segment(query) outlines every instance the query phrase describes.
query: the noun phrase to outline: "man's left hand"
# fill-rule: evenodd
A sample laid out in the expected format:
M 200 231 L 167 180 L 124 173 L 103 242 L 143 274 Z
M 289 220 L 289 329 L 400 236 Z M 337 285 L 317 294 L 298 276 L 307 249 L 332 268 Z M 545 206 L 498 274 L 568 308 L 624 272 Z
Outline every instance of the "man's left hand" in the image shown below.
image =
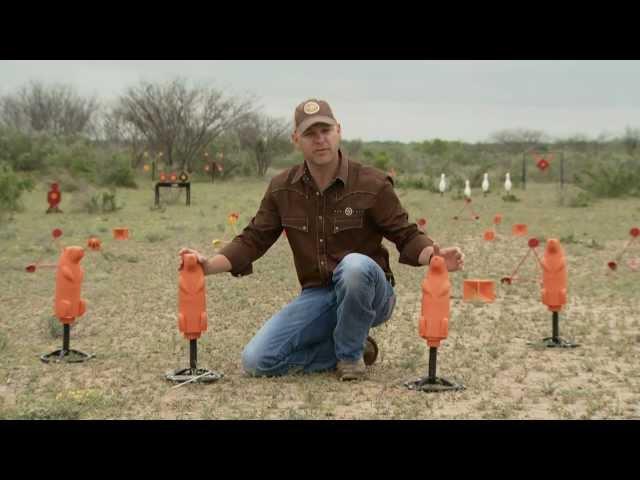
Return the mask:
M 438 255 L 443 257 L 446 265 L 449 272 L 453 272 L 458 270 L 462 270 L 464 266 L 464 255 L 459 247 L 439 248 L 437 244 L 433 244 L 435 245 L 427 247 L 421 253 L 419 257 L 419 263 L 423 264 L 427 264 L 432 255 Z
M 464 266 L 464 255 L 459 247 L 449 247 L 440 249 L 439 255 L 445 259 L 445 263 L 449 272 L 453 272 L 458 270 L 462 270 Z

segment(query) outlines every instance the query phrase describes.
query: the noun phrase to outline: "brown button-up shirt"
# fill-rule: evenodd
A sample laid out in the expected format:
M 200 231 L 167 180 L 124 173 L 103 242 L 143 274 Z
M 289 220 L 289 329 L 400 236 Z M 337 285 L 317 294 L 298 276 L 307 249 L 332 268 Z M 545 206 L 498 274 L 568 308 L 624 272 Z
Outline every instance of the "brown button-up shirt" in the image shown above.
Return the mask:
M 261 257 L 279 237 L 284 229 L 293 253 L 298 278 L 303 289 L 330 285 L 333 271 L 346 254 L 355 253 L 367 255 L 379 264 L 390 281 L 394 282 L 390 268 L 388 251 L 382 244 L 383 236 L 395 244 L 400 254 L 399 262 L 419 267 L 418 256 L 424 248 L 433 244 L 432 240 L 417 228 L 416 223 L 409 223 L 407 214 L 394 191 L 392 178 L 379 170 L 350 160 L 340 152 L 340 163 L 337 175 L 323 192 L 319 191 L 304 162 L 280 173 L 271 180 L 257 213 L 246 228 L 219 252 L 230 260 L 233 275 L 240 276 L 253 273 L 252 262 Z

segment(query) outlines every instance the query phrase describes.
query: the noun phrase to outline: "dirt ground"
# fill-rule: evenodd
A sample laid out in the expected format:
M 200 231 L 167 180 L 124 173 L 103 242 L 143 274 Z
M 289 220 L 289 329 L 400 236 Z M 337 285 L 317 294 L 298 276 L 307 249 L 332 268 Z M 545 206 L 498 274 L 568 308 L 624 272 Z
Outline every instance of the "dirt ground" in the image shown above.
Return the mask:
M 300 293 L 289 247 L 284 236 L 254 266 L 254 274 L 240 279 L 224 274 L 207 278 L 209 329 L 198 342 L 199 366 L 225 374 L 221 381 L 208 385 L 194 384 L 172 389 L 163 374 L 188 364 L 188 344 L 176 328 L 178 248 L 190 245 L 208 255 L 213 254 L 212 239 L 232 237 L 226 219 L 229 212 L 240 212 L 239 229 L 254 215 L 267 183 L 261 180 L 243 180 L 220 184 L 194 183 L 191 207 L 185 207 L 183 194 L 166 194 L 163 209 L 153 209 L 153 187 L 148 180 L 137 190 L 120 190 L 117 197 L 126 205 L 116 213 L 91 215 L 74 211 L 74 193 L 64 194 L 61 215 L 46 215 L 46 186 L 25 195 L 25 210 L 0 228 L 0 418 L 44 419 L 400 419 L 549 419 L 640 418 L 640 273 L 626 268 L 625 260 L 640 257 L 640 243 L 625 254 L 616 273 L 605 266 L 628 243 L 630 227 L 640 225 L 640 207 L 633 200 L 604 200 L 584 209 L 561 206 L 573 190 L 569 186 L 562 195 L 557 185 L 529 185 L 526 191 L 516 191 L 519 202 L 504 202 L 498 190 L 485 198 L 476 193 L 473 202 L 479 221 L 451 220 L 463 208 L 463 200 L 418 190 L 397 190 L 412 220 L 426 216 L 430 235 L 443 246 L 459 245 L 466 254 L 466 270 L 451 275 L 452 295 L 449 335 L 438 352 L 438 375 L 463 383 L 463 391 L 432 394 L 410 391 L 403 384 L 427 373 L 428 348 L 417 332 L 424 269 L 399 265 L 396 247 L 387 242 L 396 279 L 397 304 L 392 320 L 372 332 L 380 347 L 380 357 L 363 383 L 339 383 L 332 372 L 255 380 L 241 371 L 241 350 L 265 320 Z M 43 269 L 27 274 L 24 267 L 40 258 L 46 263 L 55 263 L 57 254 L 49 233 L 57 227 L 63 230 L 60 244 L 85 246 L 89 234 L 103 239 L 103 253 L 87 252 L 82 262 L 85 272 L 82 295 L 88 302 L 87 313 L 71 329 L 71 347 L 97 355 L 83 364 L 43 364 L 37 357 L 61 347 L 60 327 L 53 317 L 54 269 Z M 569 302 L 560 314 L 560 335 L 581 345 L 574 349 L 546 349 L 528 345 L 551 335 L 551 314 L 540 301 L 539 286 L 532 280 L 502 286 L 500 278 L 510 274 L 527 251 L 527 238 L 560 238 L 567 256 L 569 275 Z M 466 277 L 495 280 L 497 297 L 494 303 L 469 303 L 461 300 L 461 283 Z M 481 238 L 496 213 L 504 215 L 495 242 L 486 242 Z M 129 226 L 133 237 L 127 241 L 114 241 L 110 230 L 117 226 Z M 530 232 L 525 239 L 511 236 L 510 228 L 513 223 L 527 223 Z M 525 278 L 535 278 L 537 265 L 529 257 L 519 272 Z

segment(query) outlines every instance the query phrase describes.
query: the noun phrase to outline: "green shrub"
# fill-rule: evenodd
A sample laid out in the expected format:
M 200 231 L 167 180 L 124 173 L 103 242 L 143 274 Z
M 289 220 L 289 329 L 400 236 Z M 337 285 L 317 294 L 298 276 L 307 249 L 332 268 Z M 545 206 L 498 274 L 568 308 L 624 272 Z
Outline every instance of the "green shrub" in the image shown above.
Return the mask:
M 372 165 L 377 168 L 385 172 L 389 170 L 391 165 L 391 160 L 387 152 L 381 151 L 382 152 L 377 152 L 374 156 L 372 160 Z
M 605 198 L 613 198 L 625 196 L 640 196 L 640 163 L 635 160 L 622 160 L 615 158 L 610 158 L 600 163 L 586 168 L 582 174 L 577 175 L 577 182 L 582 188 L 596 197 Z
M 121 152 L 101 152 L 96 159 L 96 181 L 98 185 L 105 186 L 132 188 L 137 188 L 137 184 L 135 180 L 135 172 L 131 167 L 129 158 Z
M 66 170 L 70 172 L 72 176 L 84 178 L 91 181 L 95 180 L 95 148 L 84 141 L 77 141 L 70 143 L 57 142 L 53 151 L 46 159 L 47 167 L 59 170 Z
M 15 173 L 10 165 L 6 163 L 0 163 L 0 215 L 19 211 L 22 207 L 20 200 L 21 195 L 25 191 L 31 191 L 34 187 L 33 181 L 29 179 L 22 179 Z
M 77 212 L 85 212 L 91 214 L 100 214 L 112 212 L 122 209 L 124 205 L 117 203 L 117 190 L 112 188 L 108 190 L 97 190 L 92 187 L 84 186 L 86 187 L 74 194 L 72 211 Z
M 47 158 L 54 149 L 55 141 L 47 135 L 38 133 L 26 134 L 15 130 L 5 129 L 0 129 L 0 162 L 4 161 L 10 165 L 15 171 L 46 171 L 47 165 Z
M 49 173 L 45 177 L 45 182 L 48 189 L 50 184 L 55 182 L 58 183 L 60 190 L 63 194 L 75 192 L 81 189 L 83 185 L 87 185 L 87 180 L 75 177 L 67 170 L 59 169 Z
M 257 166 L 254 160 L 247 156 L 241 156 L 237 169 L 234 168 L 234 165 L 225 166 L 225 170 L 222 179 L 227 178 L 232 175 L 235 170 L 235 174 L 246 177 L 251 176 L 257 175 Z
M 579 208 L 589 207 L 591 204 L 593 199 L 592 195 L 587 192 L 583 191 L 574 196 L 571 196 L 568 200 L 568 207 Z
M 563 207 L 581 208 L 591 206 L 591 205 L 595 199 L 592 194 L 574 185 L 565 185 L 564 188 L 559 189 L 557 197 L 557 205 Z
M 435 191 L 435 187 L 431 178 L 420 175 L 398 175 L 394 180 L 394 186 L 397 188 L 408 188 L 424 190 Z

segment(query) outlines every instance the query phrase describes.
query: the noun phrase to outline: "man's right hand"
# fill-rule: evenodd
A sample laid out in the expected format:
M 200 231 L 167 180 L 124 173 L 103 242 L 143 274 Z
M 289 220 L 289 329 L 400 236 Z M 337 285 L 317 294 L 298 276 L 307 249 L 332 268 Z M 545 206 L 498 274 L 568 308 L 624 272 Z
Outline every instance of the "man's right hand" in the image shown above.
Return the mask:
M 178 253 L 178 254 L 181 258 L 183 254 L 194 254 L 199 264 L 201 264 L 204 269 L 206 261 L 206 257 L 205 257 L 197 251 L 193 249 L 187 248 L 181 248 Z
M 186 248 L 181 248 L 178 253 L 181 257 L 185 254 L 191 254 L 195 255 L 198 262 L 202 267 L 205 275 L 214 274 L 231 271 L 232 266 L 227 257 L 221 254 L 217 254 L 208 259 L 194 249 Z

